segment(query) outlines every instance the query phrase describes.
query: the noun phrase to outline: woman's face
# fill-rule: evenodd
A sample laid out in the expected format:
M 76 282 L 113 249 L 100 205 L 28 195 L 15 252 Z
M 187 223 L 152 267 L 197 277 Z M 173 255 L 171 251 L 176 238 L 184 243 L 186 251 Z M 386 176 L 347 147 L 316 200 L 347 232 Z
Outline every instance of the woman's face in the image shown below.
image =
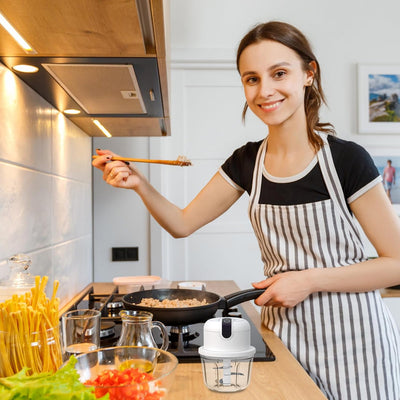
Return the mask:
M 294 51 L 278 42 L 265 40 L 248 46 L 242 53 L 239 62 L 239 69 L 247 103 L 249 107 L 263 122 L 271 127 L 282 125 L 289 121 L 298 122 L 304 121 L 305 114 L 304 107 L 304 97 L 305 87 L 312 82 L 313 72 L 305 72 L 302 66 L 302 61 Z

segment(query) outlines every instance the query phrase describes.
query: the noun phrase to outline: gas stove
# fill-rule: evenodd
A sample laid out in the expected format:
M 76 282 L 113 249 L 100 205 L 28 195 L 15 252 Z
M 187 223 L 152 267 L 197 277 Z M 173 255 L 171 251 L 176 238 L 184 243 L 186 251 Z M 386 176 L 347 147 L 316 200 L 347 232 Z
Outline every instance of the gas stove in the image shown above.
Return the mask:
M 119 293 L 116 285 L 110 293 L 95 293 L 93 286 L 91 284 L 64 312 L 76 309 L 98 309 L 101 313 L 100 345 L 102 348 L 115 346 L 121 333 L 122 323 L 119 313 L 124 307 L 122 299 L 125 294 Z M 200 356 L 198 352 L 198 348 L 203 345 L 203 331 L 204 321 L 196 324 L 176 326 L 166 326 L 169 337 L 169 344 L 168 351 L 172 353 L 178 358 L 179 362 L 200 362 Z M 238 317 L 246 319 L 249 322 L 251 331 L 251 345 L 257 349 L 254 357 L 254 361 L 274 361 L 276 358 L 241 305 L 237 305 L 224 313 L 224 316 Z M 161 343 L 161 339 L 158 335 L 158 330 L 153 331 L 156 343 Z M 213 317 L 218 317 L 222 316 L 222 310 L 218 310 Z

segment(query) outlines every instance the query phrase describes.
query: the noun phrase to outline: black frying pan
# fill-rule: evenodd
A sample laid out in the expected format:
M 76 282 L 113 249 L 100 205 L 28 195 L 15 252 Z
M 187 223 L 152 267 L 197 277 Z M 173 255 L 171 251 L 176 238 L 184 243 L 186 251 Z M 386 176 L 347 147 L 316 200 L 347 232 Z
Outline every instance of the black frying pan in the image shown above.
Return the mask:
M 122 299 L 126 309 L 141 310 L 151 312 L 154 320 L 160 321 L 169 326 L 187 325 L 205 321 L 213 316 L 219 308 L 226 310 L 233 306 L 249 300 L 255 299 L 263 293 L 266 289 L 248 289 L 236 292 L 223 297 L 211 292 L 187 289 L 155 289 L 135 292 L 124 295 Z M 165 299 L 176 299 L 180 300 L 189 299 L 206 300 L 208 304 L 194 307 L 174 308 L 164 308 L 135 305 L 145 298 L 153 298 L 161 301 Z

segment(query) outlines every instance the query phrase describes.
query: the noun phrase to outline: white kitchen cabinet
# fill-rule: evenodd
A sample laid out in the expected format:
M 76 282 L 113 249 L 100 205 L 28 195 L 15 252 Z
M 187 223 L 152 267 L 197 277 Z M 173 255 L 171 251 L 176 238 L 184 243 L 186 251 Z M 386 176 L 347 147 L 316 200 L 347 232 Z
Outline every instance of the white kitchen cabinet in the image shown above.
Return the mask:
M 399 329 L 400 329 L 400 297 L 388 297 L 384 297 L 384 302 L 389 309 L 391 311 Z M 400 289 L 399 291 L 399 296 L 400 296 Z

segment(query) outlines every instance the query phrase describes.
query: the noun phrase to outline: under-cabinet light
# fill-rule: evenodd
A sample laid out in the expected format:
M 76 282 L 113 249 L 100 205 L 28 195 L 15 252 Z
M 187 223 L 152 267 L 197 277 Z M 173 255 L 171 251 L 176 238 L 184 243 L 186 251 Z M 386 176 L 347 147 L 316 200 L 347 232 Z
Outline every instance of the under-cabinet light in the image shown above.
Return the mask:
M 19 72 L 28 73 L 34 73 L 38 72 L 39 68 L 35 66 L 31 65 L 24 64 L 20 64 L 12 67 L 12 69 L 13 69 Z
M 105 136 L 110 137 L 112 137 L 111 133 L 97 120 L 93 120 L 93 123 L 103 132 Z
M 77 109 L 66 109 L 63 111 L 64 113 L 65 114 L 73 115 L 80 114 L 81 111 Z
M 37 53 L 25 40 L 17 31 L 0 12 L 0 23 L 14 39 L 23 49 L 26 53 L 31 54 L 37 54 Z

